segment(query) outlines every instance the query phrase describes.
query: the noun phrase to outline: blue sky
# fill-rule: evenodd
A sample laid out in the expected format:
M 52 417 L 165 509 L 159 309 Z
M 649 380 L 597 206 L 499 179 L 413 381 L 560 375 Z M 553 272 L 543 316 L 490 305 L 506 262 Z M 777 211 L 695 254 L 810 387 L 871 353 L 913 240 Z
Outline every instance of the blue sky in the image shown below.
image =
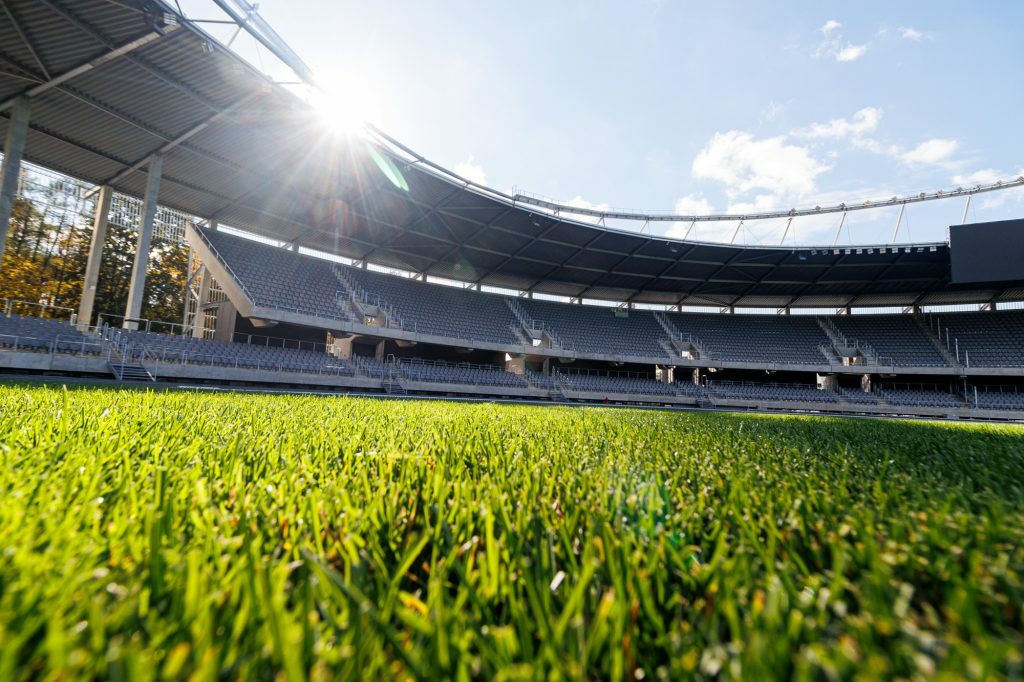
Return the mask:
M 833 204 L 1005 179 L 1024 174 L 1024 137 L 1019 128 L 1024 105 L 1023 3 L 795 2 L 526 2 L 516 3 L 289 0 L 262 0 L 259 11 L 315 71 L 340 107 L 348 103 L 373 123 L 432 160 L 505 192 L 514 188 L 584 205 L 717 213 Z M 899 240 L 944 240 L 946 226 L 961 220 L 963 200 L 908 208 Z M 852 214 L 841 242 L 886 242 L 891 236 L 897 213 L 890 209 Z M 975 198 L 970 218 L 977 221 L 1024 216 L 1024 191 L 1014 190 Z M 798 243 L 830 243 L 838 217 L 797 222 Z M 778 243 L 785 221 L 748 225 L 739 238 L 750 243 Z M 736 224 L 699 225 L 697 238 L 729 240 Z M 655 227 L 679 235 L 684 226 Z

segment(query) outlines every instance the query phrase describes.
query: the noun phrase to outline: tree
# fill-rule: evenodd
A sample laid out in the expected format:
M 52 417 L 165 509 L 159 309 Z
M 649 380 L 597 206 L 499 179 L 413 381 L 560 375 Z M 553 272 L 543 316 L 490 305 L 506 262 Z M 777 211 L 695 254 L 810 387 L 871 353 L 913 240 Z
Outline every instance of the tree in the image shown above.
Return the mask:
M 82 215 L 79 201 L 59 179 L 27 197 L 16 197 L 9 226 L 9 237 L 0 268 L 0 297 L 77 309 L 80 300 L 92 234 L 91 222 Z M 101 317 L 110 324 L 120 324 L 126 306 L 137 239 L 137 231 L 123 226 L 132 217 L 112 214 L 107 228 L 95 299 L 93 324 Z M 151 247 L 141 317 L 154 321 L 181 322 L 184 308 L 184 287 L 188 262 L 188 248 L 170 240 L 155 238 Z M 158 331 L 170 331 L 169 327 L 160 327 Z

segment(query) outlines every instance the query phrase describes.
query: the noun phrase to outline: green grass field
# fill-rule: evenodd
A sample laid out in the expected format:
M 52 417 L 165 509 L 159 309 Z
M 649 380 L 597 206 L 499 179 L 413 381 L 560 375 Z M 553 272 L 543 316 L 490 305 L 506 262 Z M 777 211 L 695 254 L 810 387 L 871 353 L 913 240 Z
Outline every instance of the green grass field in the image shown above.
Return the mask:
M 0 680 L 43 679 L 595 679 L 931 677 L 998 679 L 1024 676 L 1024 506 L 1024 429 L 996 426 L 372 400 L 366 399 L 0 386 Z

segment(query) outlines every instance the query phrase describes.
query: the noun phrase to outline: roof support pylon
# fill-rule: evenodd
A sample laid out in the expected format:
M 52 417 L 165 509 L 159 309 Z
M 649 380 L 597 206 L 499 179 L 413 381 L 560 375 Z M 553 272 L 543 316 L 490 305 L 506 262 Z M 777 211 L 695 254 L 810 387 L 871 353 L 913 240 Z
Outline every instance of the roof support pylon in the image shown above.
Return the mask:
M 150 159 L 136 251 L 134 259 L 129 292 L 123 323 L 124 329 L 137 329 L 137 321 L 141 313 L 151 241 L 155 223 L 163 159 L 162 155 L 155 155 Z
M 78 314 L 79 323 L 88 327 L 91 323 L 99 273 L 102 261 L 102 253 L 106 234 L 113 191 L 111 186 L 101 186 L 95 208 L 93 227 Z
M 839 239 L 841 235 L 841 231 L 845 223 L 847 216 L 847 212 L 845 211 L 841 214 L 841 219 L 838 225 L 832 244 L 835 247 L 838 243 Z
M 744 222 L 742 218 L 738 223 L 733 235 L 730 241 L 730 244 L 734 244 L 743 226 Z
M 788 220 L 783 234 L 779 245 L 783 245 L 789 233 L 794 218 L 791 216 Z
M 968 195 L 966 201 L 962 218 L 961 225 L 966 224 L 967 219 L 971 204 L 972 195 Z
M 901 204 L 896 224 L 892 238 L 892 243 L 896 243 L 905 209 L 905 204 Z
M 0 258 L 2 258 L 9 224 L 17 191 L 22 159 L 26 145 L 30 111 L 29 99 L 23 96 L 14 99 L 10 120 L 8 124 L 3 150 L 4 154 L 3 162 L 0 168 Z

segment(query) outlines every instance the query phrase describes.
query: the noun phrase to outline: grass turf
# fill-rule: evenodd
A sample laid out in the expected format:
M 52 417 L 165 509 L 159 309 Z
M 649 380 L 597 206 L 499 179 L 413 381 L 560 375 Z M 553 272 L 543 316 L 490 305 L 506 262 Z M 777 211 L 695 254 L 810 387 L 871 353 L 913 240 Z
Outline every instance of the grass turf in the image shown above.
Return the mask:
M 1021 676 L 1024 551 L 1024 431 L 1015 427 L 572 408 L 547 408 L 363 399 L 0 386 L 0 678 L 332 679 L 337 678 L 652 679 L 698 677 L 878 678 L 942 675 L 977 678 Z

